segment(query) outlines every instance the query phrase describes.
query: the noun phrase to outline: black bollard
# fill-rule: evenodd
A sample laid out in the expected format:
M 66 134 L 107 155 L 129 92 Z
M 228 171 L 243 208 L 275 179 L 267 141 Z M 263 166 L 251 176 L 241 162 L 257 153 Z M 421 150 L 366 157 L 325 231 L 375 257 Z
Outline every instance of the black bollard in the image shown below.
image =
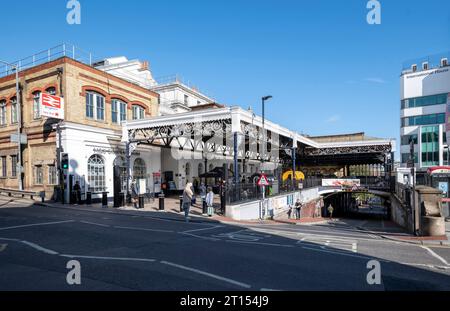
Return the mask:
M 119 194 L 119 206 L 121 207 L 125 206 L 125 193 L 121 192 Z
M 107 208 L 108 206 L 108 202 L 107 193 L 109 192 L 102 192 L 102 208 Z
M 144 197 L 143 195 L 139 195 L 138 198 L 138 209 L 144 209 Z
M 159 209 L 160 211 L 164 211 L 165 207 L 164 206 L 164 201 L 165 199 L 164 194 L 160 194 L 159 197 Z
M 92 192 L 87 192 L 86 195 L 86 205 L 91 205 L 92 203 Z
M 206 197 L 205 197 L 203 198 L 202 199 L 202 212 L 203 214 L 207 214 L 207 207 L 208 209 L 206 201 Z
M 179 197 L 180 201 L 180 205 L 179 208 L 180 208 L 180 212 L 183 212 L 183 196 L 181 196 Z

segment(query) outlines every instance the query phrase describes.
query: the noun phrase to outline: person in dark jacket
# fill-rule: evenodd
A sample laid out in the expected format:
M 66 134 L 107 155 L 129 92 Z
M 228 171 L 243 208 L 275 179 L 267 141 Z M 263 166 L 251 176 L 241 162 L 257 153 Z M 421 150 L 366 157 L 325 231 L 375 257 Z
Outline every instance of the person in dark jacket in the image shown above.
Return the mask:
M 76 181 L 75 186 L 74 184 L 73 189 L 75 197 L 75 204 L 81 204 L 81 188 L 79 182 L 80 181 Z

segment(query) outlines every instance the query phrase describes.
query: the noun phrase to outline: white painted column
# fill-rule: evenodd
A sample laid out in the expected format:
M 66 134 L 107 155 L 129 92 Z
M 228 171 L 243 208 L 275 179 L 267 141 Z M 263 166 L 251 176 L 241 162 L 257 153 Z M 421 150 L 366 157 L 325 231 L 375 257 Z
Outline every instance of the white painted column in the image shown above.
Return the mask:
M 444 149 L 443 134 L 444 126 L 445 125 L 441 124 L 439 126 L 439 166 L 443 166 L 444 162 Z

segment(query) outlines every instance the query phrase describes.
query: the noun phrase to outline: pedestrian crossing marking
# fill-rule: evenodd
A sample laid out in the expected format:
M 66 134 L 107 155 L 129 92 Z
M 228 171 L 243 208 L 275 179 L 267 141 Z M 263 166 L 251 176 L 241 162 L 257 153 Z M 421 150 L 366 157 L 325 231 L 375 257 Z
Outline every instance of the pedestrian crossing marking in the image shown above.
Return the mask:
M 302 238 L 297 242 L 298 244 L 305 243 L 309 243 L 318 244 L 320 248 L 325 249 L 332 248 L 349 251 L 357 253 L 357 241 L 348 239 L 328 237 L 316 236 L 306 236 Z

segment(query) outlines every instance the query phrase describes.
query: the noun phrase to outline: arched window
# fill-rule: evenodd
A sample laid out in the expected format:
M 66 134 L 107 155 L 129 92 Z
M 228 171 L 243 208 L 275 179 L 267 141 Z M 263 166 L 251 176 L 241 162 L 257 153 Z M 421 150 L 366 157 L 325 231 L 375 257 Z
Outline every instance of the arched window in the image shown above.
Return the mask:
M 117 99 L 113 99 L 111 105 L 112 118 L 112 122 L 116 124 L 121 124 L 122 122 L 127 120 L 127 105 L 126 103 L 122 101 Z
M 132 108 L 132 119 L 135 120 L 144 119 L 145 117 L 145 113 L 144 108 L 138 105 L 133 105 Z
M 190 176 L 190 171 L 191 171 L 190 167 L 191 169 L 190 163 L 186 163 L 185 167 L 185 171 L 186 177 L 189 176 Z
M 7 101 L 4 100 L 0 101 L 0 126 L 6 125 L 6 102 Z
M 94 155 L 89 158 L 88 163 L 88 175 L 89 191 L 94 192 L 101 192 L 106 190 L 105 183 L 105 166 L 103 158 L 99 155 Z
M 86 117 L 91 118 L 97 120 L 104 120 L 105 114 L 104 116 L 105 106 L 105 99 L 101 94 L 94 92 L 88 91 L 90 92 L 86 92 Z
M 214 165 L 211 163 L 209 166 L 209 171 L 212 171 L 214 169 Z
M 133 176 L 134 180 L 139 179 L 145 179 L 146 177 L 146 165 L 143 159 L 139 158 L 138 158 L 134 161 L 133 170 Z
M 17 99 L 18 98 L 14 97 L 10 99 L 11 107 L 11 123 L 13 124 L 18 122 L 18 112 Z
M 38 119 L 41 118 L 41 108 L 40 104 L 41 92 L 39 91 L 37 91 L 33 93 L 33 117 L 34 119 Z
M 203 165 L 201 162 L 198 166 L 198 176 L 199 176 L 204 173 L 203 170 Z

